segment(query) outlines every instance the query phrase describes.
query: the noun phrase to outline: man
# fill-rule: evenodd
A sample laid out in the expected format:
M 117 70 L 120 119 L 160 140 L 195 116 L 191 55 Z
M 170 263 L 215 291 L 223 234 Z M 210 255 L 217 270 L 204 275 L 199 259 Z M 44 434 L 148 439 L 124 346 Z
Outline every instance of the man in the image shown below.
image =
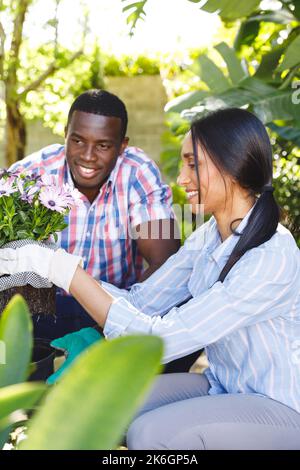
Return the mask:
M 68 226 L 59 236 L 59 245 L 71 253 L 83 256 L 85 270 L 97 280 L 102 280 L 124 288 L 130 287 L 133 283 L 146 279 L 179 249 L 180 241 L 174 232 L 175 222 L 171 204 L 171 192 L 169 187 L 163 183 L 157 166 L 142 150 L 128 146 L 127 127 L 127 113 L 125 105 L 117 96 L 102 90 L 89 90 L 76 98 L 70 109 L 65 134 L 65 146 L 56 144 L 47 147 L 14 164 L 9 170 L 20 168 L 36 174 L 48 173 L 55 176 L 58 184 L 68 183 L 75 186 L 81 193 L 82 204 L 77 208 L 72 209 L 66 219 Z M 91 319 L 73 298 L 60 291 L 57 297 L 57 320 L 48 317 L 34 318 L 35 336 L 52 339 L 94 324 Z M 169 226 L 171 236 L 165 238 L 162 233 L 164 224 Z M 143 257 L 149 265 L 143 273 Z

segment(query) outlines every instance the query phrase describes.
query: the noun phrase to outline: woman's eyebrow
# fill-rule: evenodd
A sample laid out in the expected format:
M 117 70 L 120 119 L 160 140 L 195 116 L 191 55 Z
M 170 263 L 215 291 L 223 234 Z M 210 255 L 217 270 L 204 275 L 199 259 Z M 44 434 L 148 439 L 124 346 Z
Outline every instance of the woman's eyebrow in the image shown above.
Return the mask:
M 193 152 L 187 152 L 183 154 L 183 157 L 186 158 L 193 157 L 194 156 Z

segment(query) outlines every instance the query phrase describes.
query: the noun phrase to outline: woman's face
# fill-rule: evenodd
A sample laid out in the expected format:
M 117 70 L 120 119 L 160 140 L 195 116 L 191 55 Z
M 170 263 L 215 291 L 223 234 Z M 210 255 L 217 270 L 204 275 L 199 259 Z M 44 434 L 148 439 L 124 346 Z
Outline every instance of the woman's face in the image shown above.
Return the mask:
M 202 205 L 201 210 L 206 214 L 212 214 L 224 210 L 229 197 L 232 184 L 231 180 L 228 175 L 222 174 L 212 161 L 206 152 L 197 144 L 198 155 L 201 203 Z M 191 209 L 193 213 L 200 213 L 197 209 L 198 199 L 198 186 L 192 142 L 191 131 L 186 136 L 183 143 L 181 155 L 182 161 L 182 167 L 178 176 L 177 183 L 185 189 L 189 203 L 191 204 Z

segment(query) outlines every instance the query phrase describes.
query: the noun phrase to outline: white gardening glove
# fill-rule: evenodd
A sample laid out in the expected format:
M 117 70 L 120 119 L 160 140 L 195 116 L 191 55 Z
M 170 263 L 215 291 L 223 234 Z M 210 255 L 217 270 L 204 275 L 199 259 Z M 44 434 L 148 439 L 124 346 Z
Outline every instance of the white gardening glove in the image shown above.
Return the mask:
M 72 255 L 61 249 L 54 250 L 36 245 L 28 245 L 15 249 L 10 248 L 0 249 L 0 274 L 13 274 L 25 272 L 33 272 L 48 280 L 57 286 L 62 288 L 68 292 L 73 277 L 78 266 L 83 266 L 83 262 L 81 256 Z

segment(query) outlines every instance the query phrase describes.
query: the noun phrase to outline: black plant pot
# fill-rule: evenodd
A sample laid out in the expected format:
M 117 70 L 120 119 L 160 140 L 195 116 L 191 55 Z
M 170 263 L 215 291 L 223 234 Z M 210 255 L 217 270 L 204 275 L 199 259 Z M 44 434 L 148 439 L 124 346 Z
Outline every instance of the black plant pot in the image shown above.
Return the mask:
M 34 341 L 32 360 L 33 365 L 35 366 L 35 370 L 30 376 L 28 380 L 31 381 L 45 381 L 54 371 L 54 367 L 55 349 L 50 346 L 50 341 L 46 339 L 39 338 L 35 338 Z

